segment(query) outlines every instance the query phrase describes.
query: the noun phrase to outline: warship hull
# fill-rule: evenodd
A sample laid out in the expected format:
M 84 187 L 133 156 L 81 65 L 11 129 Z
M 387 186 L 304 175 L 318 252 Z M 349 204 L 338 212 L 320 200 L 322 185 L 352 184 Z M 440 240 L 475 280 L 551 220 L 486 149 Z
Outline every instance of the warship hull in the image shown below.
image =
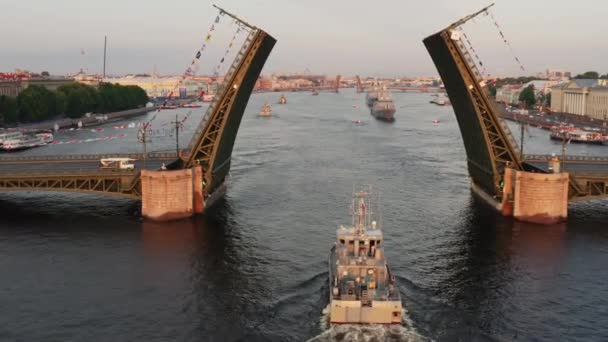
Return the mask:
M 394 115 L 396 111 L 393 102 L 387 103 L 376 102 L 371 109 L 371 115 L 375 117 L 376 119 L 389 122 L 393 122 L 395 119 Z

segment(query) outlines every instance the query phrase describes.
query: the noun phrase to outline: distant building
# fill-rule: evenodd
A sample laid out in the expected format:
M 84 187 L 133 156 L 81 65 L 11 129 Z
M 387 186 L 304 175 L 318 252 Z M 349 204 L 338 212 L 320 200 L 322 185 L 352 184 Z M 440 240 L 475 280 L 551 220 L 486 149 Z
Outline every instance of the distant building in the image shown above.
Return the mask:
M 505 85 L 502 87 L 497 89 L 496 96 L 496 100 L 500 102 L 513 103 L 519 103 L 519 96 L 522 90 L 532 85 L 534 89 L 535 96 L 545 95 L 551 92 L 552 87 L 560 83 L 560 81 L 554 80 L 534 80 L 522 85 Z
M 208 77 L 203 76 L 190 78 L 183 80 L 179 77 L 147 77 L 128 76 L 119 78 L 106 78 L 102 82 L 124 85 L 135 85 L 141 87 L 147 94 L 150 98 L 163 97 L 168 97 L 171 93 L 171 97 L 177 98 L 181 96 L 191 97 L 192 96 L 199 96 L 202 91 L 206 93 L 213 93 L 216 91 L 218 84 L 222 82 L 222 79 L 218 79 L 212 80 Z
M 0 80 L 0 96 L 17 97 L 23 88 L 22 87 L 22 83 L 21 81 L 11 80 Z
M 568 80 L 572 77 L 570 71 L 568 71 L 561 69 L 547 69 L 546 72 L 546 78 L 550 80 Z
M 19 93 L 31 85 L 35 85 L 44 87 L 52 91 L 56 91 L 60 86 L 74 82 L 74 79 L 65 77 L 55 76 L 44 77 L 38 76 L 33 76 L 21 74 L 0 74 L 0 96 L 4 95 L 11 97 L 17 97 Z
M 608 80 L 586 79 L 574 79 L 569 82 L 552 88 L 551 107 L 552 111 L 569 113 L 573 114 L 584 115 L 603 120 L 608 118 Z
M 496 94 L 496 100 L 499 102 L 504 102 L 509 104 L 514 103 L 518 103 L 520 94 L 523 89 L 523 85 L 519 84 L 514 85 L 505 85 L 497 89 Z

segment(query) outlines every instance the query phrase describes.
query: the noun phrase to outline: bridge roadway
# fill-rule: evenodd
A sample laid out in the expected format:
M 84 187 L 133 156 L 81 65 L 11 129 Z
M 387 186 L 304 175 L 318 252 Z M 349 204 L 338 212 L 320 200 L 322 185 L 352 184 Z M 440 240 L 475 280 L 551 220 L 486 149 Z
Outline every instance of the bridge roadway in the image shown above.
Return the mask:
M 143 154 L 105 154 L 103 155 L 91 154 L 86 155 L 68 155 L 46 156 L 20 156 L 0 157 L 0 177 L 11 175 L 9 176 L 40 174 L 50 174 L 59 173 L 64 174 L 100 173 L 114 172 L 105 170 L 99 168 L 100 159 L 105 158 L 130 158 L 134 159 L 135 171 L 144 169 L 144 161 Z M 168 164 L 176 160 L 178 155 L 174 152 L 149 152 L 145 161 L 145 169 L 154 170 L 158 170 L 163 163 Z
M 592 174 L 608 178 L 608 157 L 578 156 L 566 156 L 564 163 L 562 163 L 562 171 L 564 171 L 576 174 Z M 549 172 L 549 161 L 552 156 L 550 155 L 524 155 L 524 163 L 544 172 Z

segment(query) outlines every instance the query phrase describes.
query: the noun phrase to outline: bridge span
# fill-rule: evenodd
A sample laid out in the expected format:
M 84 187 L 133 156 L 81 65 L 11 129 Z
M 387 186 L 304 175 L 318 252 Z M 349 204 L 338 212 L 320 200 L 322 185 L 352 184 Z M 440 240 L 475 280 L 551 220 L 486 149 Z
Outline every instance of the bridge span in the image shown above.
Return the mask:
M 499 109 L 494 101 L 489 98 L 487 85 L 477 67 L 474 57 L 475 53 L 462 42 L 467 40 L 461 26 L 479 15 L 488 12 L 492 5 L 459 20 L 444 29 L 422 40 L 442 79 L 457 119 L 465 147 L 467 163 L 473 191 L 505 215 L 533 222 L 550 223 L 565 219 L 567 215 L 568 201 L 575 201 L 608 197 L 608 159 L 599 157 L 569 156 L 564 158 L 548 156 L 523 156 L 508 127 L 499 114 Z
M 187 147 L 178 153 L 151 152 L 146 154 L 70 155 L 41 157 L 15 156 L 0 158 L 0 191 L 72 191 L 114 195 L 142 200 L 142 214 L 146 217 L 158 219 L 186 217 L 196 213 L 201 213 L 223 194 L 225 181 L 229 171 L 233 147 L 244 111 L 255 84 L 276 40 L 263 30 L 216 6 L 222 15 L 230 16 L 248 34 L 229 68 L 210 105 L 204 115 Z M 123 157 L 135 159 L 135 170 L 104 170 L 99 167 L 100 158 Z M 160 170 L 162 164 L 166 164 L 166 170 Z

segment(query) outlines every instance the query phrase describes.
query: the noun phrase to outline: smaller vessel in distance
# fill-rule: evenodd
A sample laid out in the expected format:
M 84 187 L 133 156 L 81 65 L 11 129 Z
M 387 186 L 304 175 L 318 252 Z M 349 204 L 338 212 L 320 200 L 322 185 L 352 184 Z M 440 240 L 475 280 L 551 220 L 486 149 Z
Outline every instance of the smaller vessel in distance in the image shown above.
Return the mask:
M 188 104 L 182 105 L 182 108 L 201 108 L 202 106 L 202 104 L 198 103 L 192 103 Z
M 312 93 L 313 96 L 319 95 L 318 91 L 317 90 L 313 88 Z
M 272 110 L 269 104 L 267 103 L 265 103 L 262 107 L 260 111 L 259 116 L 264 117 L 270 117 L 272 114 Z
M 285 96 L 284 95 L 280 95 L 282 96 L 280 97 L 278 103 L 281 104 L 286 104 L 287 102 L 287 100 Z
M 379 90 L 376 85 L 375 87 L 366 94 L 366 102 L 367 106 L 371 108 L 373 105 L 375 101 L 377 101 L 379 94 Z
M 215 96 L 215 94 L 211 93 L 213 94 L 204 94 L 202 97 L 202 101 L 205 102 L 212 102 Z
M 376 221 L 372 220 L 372 210 L 369 191 L 358 191 L 353 195 L 352 210 L 352 226 L 340 226 L 336 232 L 336 240 L 330 254 L 329 261 L 330 302 L 329 306 L 330 324 L 401 324 L 402 312 L 402 304 L 399 291 L 396 286 L 395 277 L 391 273 L 385 257 L 383 234 Z
M 391 122 L 395 120 L 394 115 L 396 109 L 392 99 L 389 94 L 389 93 L 384 90 L 378 92 L 376 101 L 373 104 L 370 111 L 373 116 L 377 119 L 385 121 Z
M 451 104 L 449 100 L 449 99 L 437 96 L 436 96 L 430 101 L 428 102 L 433 103 L 440 106 L 450 105 Z

